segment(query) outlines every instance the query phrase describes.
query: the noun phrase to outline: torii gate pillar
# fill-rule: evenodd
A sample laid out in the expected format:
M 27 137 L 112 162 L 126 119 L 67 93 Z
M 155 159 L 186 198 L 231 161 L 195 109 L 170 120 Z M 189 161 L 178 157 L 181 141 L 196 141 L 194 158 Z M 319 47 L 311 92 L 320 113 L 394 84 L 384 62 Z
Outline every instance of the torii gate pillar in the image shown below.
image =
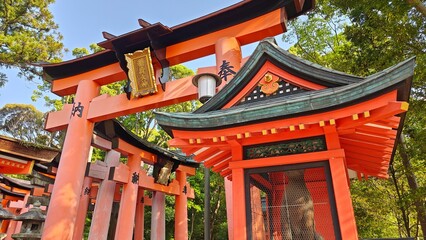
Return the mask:
M 76 220 L 80 196 L 83 184 L 85 169 L 88 156 L 89 156 L 94 123 L 87 120 L 90 101 L 99 94 L 99 85 L 93 81 L 87 80 L 79 82 L 72 111 L 71 110 L 69 123 L 62 153 L 47 215 L 42 238 L 46 240 L 72 239 Z
M 221 73 L 221 71 L 225 64 L 228 64 L 228 66 L 232 67 L 231 71 L 238 72 L 241 67 L 242 56 L 240 43 L 238 41 L 235 37 L 228 37 L 226 38 L 222 38 L 217 41 L 215 45 L 216 63 L 216 69 L 217 73 Z M 233 236 L 234 231 L 233 222 L 233 210 L 232 206 L 233 204 L 232 187 L 232 183 L 226 178 L 224 179 L 225 183 L 226 205 L 227 212 L 228 226 L 228 233 L 229 239 L 234 239 Z M 227 76 L 227 81 L 223 81 L 221 86 L 219 88 L 221 89 L 226 83 L 228 81 L 232 79 L 233 75 Z

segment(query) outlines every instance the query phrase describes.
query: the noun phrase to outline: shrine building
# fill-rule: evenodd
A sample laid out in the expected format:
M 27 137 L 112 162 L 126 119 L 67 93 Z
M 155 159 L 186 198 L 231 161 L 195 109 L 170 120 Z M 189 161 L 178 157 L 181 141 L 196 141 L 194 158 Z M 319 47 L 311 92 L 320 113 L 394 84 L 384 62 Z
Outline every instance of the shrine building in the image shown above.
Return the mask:
M 144 238 L 145 206 L 152 206 L 151 239 L 165 240 L 165 195 L 174 196 L 174 240 L 188 240 L 188 225 L 187 200 L 196 197 L 187 179 L 194 174 L 199 163 L 224 176 L 229 240 L 311 240 L 330 239 L 357 240 L 358 236 L 349 188 L 351 179 L 387 178 L 389 165 L 392 161 L 407 109 L 415 62 L 412 58 L 368 77 L 359 77 L 328 69 L 292 55 L 280 48 L 272 38 L 287 30 L 287 22 L 314 8 L 315 0 L 245 0 L 223 9 L 173 27 L 138 19 L 140 28 L 118 36 L 103 31 L 104 41 L 97 44 L 105 50 L 94 54 L 60 63 L 42 65 L 45 79 L 50 82 L 52 92 L 61 97 L 73 95 L 74 102 L 64 105 L 62 110 L 49 113 L 44 128 L 49 131 L 67 130 L 59 161 L 34 167 L 28 160 L 1 159 L 0 170 L 29 172 L 32 168 L 36 188 L 4 179 L 0 189 L 10 190 L 7 197 L 22 198 L 8 207 L 14 213 L 29 208 L 30 195 L 48 197 L 47 212 L 44 225 L 34 225 L 39 237 L 46 240 L 81 239 L 89 206 L 94 209 L 88 239 L 111 239 L 140 240 Z M 159 124 L 172 138 L 168 145 L 181 150 L 184 154 L 162 148 L 137 137 L 114 118 L 197 99 L 204 104 L 193 113 L 166 113 L 157 111 L 155 117 Z M 216 56 L 215 65 L 198 68 L 197 75 L 171 80 L 169 67 L 210 55 Z M 101 94 L 100 86 L 125 80 L 124 92 L 116 95 Z M 19 226 L 8 212 L 1 231 L 18 232 Z M 90 163 L 93 146 L 107 153 L 102 161 Z M 258 42 L 258 46 L 248 58 L 242 58 L 242 46 Z M 26 222 L 23 231 L 32 227 Z M 37 202 L 35 212 L 40 212 Z
M 157 122 L 174 138 L 168 142 L 171 146 L 180 148 L 186 153 L 232 182 L 232 204 L 227 205 L 227 210 L 231 216 L 232 239 L 357 239 L 357 232 L 349 188 L 349 178 L 366 179 L 370 177 L 387 178 L 389 165 L 395 152 L 397 136 L 401 133 L 404 117 L 408 107 L 408 101 L 415 62 L 413 58 L 371 76 L 363 78 L 324 68 L 290 54 L 277 46 L 273 39 L 267 39 L 260 42 L 253 54 L 229 83 L 194 113 L 170 113 L 156 112 Z

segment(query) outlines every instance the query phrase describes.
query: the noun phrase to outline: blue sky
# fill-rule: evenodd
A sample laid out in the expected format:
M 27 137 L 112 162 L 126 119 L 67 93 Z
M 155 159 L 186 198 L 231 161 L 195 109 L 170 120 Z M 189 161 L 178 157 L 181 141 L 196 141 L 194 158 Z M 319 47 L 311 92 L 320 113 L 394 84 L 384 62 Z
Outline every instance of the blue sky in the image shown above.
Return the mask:
M 77 47 L 88 47 L 92 43 L 97 43 L 103 41 L 102 34 L 102 30 L 115 35 L 120 35 L 139 28 L 137 19 L 141 18 L 151 23 L 160 22 L 167 26 L 172 27 L 236 3 L 239 0 L 207 0 L 203 1 L 187 0 L 178 1 L 166 0 L 147 1 L 139 0 L 113 1 L 114 0 L 76 0 L 70 1 L 58 0 L 50 8 L 54 16 L 55 21 L 59 26 L 59 30 L 64 37 L 63 42 L 66 48 L 71 50 Z M 37 103 L 32 102 L 30 98 L 33 90 L 37 84 L 18 79 L 16 71 L 8 71 L 8 82 L 5 87 L 0 88 L 0 107 L 7 103 L 26 103 L 35 105 L 41 111 L 49 110 L 43 106 L 44 102 L 40 99 Z M 208 57 L 198 61 L 188 63 L 184 64 L 194 70 L 198 67 L 214 65 L 214 57 Z M 243 56 L 249 55 L 254 48 L 255 44 L 243 48 Z M 72 58 L 71 53 L 65 53 L 63 59 L 67 60 Z

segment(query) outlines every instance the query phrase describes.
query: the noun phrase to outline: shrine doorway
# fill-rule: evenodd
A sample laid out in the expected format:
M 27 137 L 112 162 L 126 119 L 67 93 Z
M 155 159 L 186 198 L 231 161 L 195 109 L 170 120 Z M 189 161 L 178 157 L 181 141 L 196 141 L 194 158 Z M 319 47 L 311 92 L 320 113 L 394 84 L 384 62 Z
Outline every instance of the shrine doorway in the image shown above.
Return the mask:
M 341 239 L 341 235 L 339 227 L 334 194 L 328 161 L 320 161 L 318 162 L 246 169 L 244 173 L 245 181 L 245 190 L 247 202 L 246 208 L 247 224 L 247 233 L 248 239 L 259 240 L 302 240 Z

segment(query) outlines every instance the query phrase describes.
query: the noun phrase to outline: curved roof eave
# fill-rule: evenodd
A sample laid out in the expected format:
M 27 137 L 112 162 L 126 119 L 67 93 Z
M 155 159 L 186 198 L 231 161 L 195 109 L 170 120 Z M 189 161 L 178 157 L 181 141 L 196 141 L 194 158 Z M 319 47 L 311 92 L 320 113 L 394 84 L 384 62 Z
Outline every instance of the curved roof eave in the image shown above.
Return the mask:
M 335 87 L 358 82 L 364 79 L 364 78 L 348 74 L 338 71 L 326 68 L 298 57 L 279 47 L 273 38 L 268 38 L 261 41 L 250 57 L 240 70 L 228 84 L 219 92 L 194 113 L 201 113 L 220 109 L 238 93 L 246 85 L 262 66 L 267 61 L 269 61 L 282 69 L 287 71 L 292 74 L 324 86 L 331 87 Z
M 198 167 L 199 164 L 195 162 L 189 157 L 170 151 L 150 142 L 139 137 L 134 134 L 123 126 L 116 120 L 108 120 L 106 121 L 100 122 L 95 125 L 95 133 L 100 136 L 106 139 L 111 140 L 116 137 L 123 139 L 126 142 L 140 149 L 147 151 L 156 155 L 172 161 L 176 161 L 184 165 L 194 167 Z
M 39 66 L 43 67 L 43 79 L 50 82 L 56 79 L 63 78 L 73 75 L 88 71 L 118 62 L 118 60 L 114 51 L 108 49 L 99 52 L 81 57 L 58 63 L 43 64 L 39 64 Z
M 411 81 L 414 71 L 415 63 L 414 57 L 366 78 L 365 80 L 343 86 L 308 92 L 292 95 L 288 97 L 278 98 L 247 104 L 226 109 L 200 113 L 196 114 L 192 113 L 170 113 L 156 112 L 156 118 L 158 123 L 170 134 L 170 129 L 185 129 L 198 130 L 217 129 L 273 119 L 283 119 L 296 116 L 306 115 L 315 112 L 323 112 L 332 109 L 350 105 L 372 98 L 377 93 L 381 93 L 400 88 L 400 84 L 406 81 Z M 398 100 L 408 101 L 409 84 L 404 84 L 400 90 L 406 92 L 401 95 L 404 99 Z
M 132 52 L 138 49 L 142 49 L 151 45 L 153 39 L 159 47 L 163 47 L 190 39 L 190 38 L 195 37 L 231 26 L 259 16 L 282 7 L 286 7 L 287 16 L 288 20 L 295 18 L 313 8 L 316 0 L 306 0 L 304 5 L 300 12 L 296 10 L 293 0 L 268 1 L 260 0 L 245 0 L 212 13 L 175 26 L 170 28 L 160 23 L 156 23 L 118 36 L 112 36 L 106 40 L 97 44 L 107 50 L 100 53 L 103 57 L 107 53 L 106 59 L 98 59 L 99 55 L 94 54 L 60 63 L 54 64 L 41 65 L 45 72 L 45 79 L 49 81 L 77 74 L 113 63 L 118 62 L 113 49 L 114 44 L 116 44 L 128 52 Z

